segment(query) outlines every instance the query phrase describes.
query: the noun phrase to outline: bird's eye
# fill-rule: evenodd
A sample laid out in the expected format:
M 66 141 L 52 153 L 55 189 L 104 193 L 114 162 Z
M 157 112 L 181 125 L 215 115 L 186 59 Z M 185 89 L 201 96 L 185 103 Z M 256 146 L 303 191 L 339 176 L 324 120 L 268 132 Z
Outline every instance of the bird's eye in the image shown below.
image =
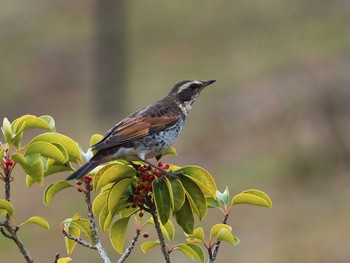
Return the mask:
M 198 85 L 194 83 L 192 84 L 191 84 L 189 88 L 193 90 L 197 89 Z

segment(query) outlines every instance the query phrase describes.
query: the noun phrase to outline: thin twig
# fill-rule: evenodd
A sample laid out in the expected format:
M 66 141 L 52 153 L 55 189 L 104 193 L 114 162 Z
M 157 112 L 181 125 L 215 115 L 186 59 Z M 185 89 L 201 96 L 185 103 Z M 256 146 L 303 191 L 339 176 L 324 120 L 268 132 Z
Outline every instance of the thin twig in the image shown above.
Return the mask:
M 62 233 L 68 238 L 85 247 L 92 249 L 97 250 L 96 246 L 95 246 L 92 244 L 73 235 L 69 233 L 63 228 L 62 229 Z
M 169 252 L 166 245 L 164 236 L 161 230 L 160 224 L 158 220 L 158 216 L 156 210 L 154 206 L 152 206 L 151 209 L 151 213 L 153 218 L 154 224 L 155 227 L 157 232 L 160 244 L 161 250 L 165 258 L 165 262 L 168 263 L 170 263 L 170 259 Z
M 129 245 L 121 257 L 117 262 L 117 263 L 121 263 L 125 262 L 125 261 L 131 253 L 135 245 L 135 243 L 136 243 L 141 232 L 141 230 L 139 229 L 137 229 L 135 234 Z
M 17 234 L 18 228 L 13 226 L 12 227 L 10 215 L 9 217 L 8 213 L 5 217 L 5 221 L 1 224 L 2 226 L 0 229 L 0 231 L 4 236 L 13 240 L 28 263 L 33 263 L 34 261 Z M 4 173 L 5 191 L 5 199 L 9 202 L 10 202 L 11 192 L 11 188 L 10 184 L 12 180 L 11 173 L 12 169 L 8 166 L 4 165 L 3 169 Z M 8 232 L 5 232 L 5 228 L 6 230 Z
M 207 262 L 208 263 L 212 263 L 214 262 L 219 251 L 219 250 L 221 243 L 219 240 L 214 246 L 214 248 L 212 249 L 209 248 L 208 250 L 209 258 Z M 227 212 L 224 217 L 222 222 L 223 224 L 227 224 L 227 222 L 229 214 Z
M 92 211 L 91 196 L 89 186 L 87 183 L 86 188 L 87 188 L 85 192 L 85 201 L 87 205 L 89 222 L 90 222 L 90 226 L 92 234 L 95 244 L 95 246 L 99 253 L 101 258 L 103 259 L 104 263 L 111 263 L 111 262 L 108 256 L 99 239 L 99 238 L 96 227 L 94 216 Z

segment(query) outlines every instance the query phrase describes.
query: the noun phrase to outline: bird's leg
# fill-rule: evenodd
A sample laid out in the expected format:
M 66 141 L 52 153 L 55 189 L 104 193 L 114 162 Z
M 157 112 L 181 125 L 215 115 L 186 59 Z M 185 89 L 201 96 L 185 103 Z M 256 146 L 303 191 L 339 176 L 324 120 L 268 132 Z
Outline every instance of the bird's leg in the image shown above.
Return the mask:
M 172 177 L 178 179 L 180 178 L 177 176 L 183 173 L 180 171 L 175 172 L 169 171 L 167 171 L 164 169 L 151 163 L 146 160 L 142 160 L 142 162 L 148 163 L 147 164 L 161 172 L 161 173 L 170 177 Z

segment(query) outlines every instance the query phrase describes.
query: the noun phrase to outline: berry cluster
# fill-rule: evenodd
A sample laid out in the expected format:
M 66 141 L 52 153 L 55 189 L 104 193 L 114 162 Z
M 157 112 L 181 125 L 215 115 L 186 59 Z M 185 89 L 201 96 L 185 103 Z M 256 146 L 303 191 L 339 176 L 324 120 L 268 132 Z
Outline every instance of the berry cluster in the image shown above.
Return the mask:
M 142 210 L 138 213 L 141 218 L 143 215 L 142 208 L 146 206 L 152 199 L 152 184 L 155 178 L 161 177 L 162 175 L 160 170 L 149 165 L 143 165 L 138 167 L 137 172 L 139 176 L 137 177 L 139 178 L 135 186 L 134 193 L 131 198 L 132 206 L 133 208 L 140 207 Z M 160 169 L 169 170 L 169 165 L 167 164 L 163 165 L 160 161 L 157 165 Z
M 86 175 L 82 178 L 83 179 L 76 182 L 78 186 L 77 189 L 78 192 L 84 192 L 85 194 L 92 191 L 93 190 L 92 179 L 93 179 L 90 175 Z M 85 189 L 82 188 L 82 186 L 83 184 Z

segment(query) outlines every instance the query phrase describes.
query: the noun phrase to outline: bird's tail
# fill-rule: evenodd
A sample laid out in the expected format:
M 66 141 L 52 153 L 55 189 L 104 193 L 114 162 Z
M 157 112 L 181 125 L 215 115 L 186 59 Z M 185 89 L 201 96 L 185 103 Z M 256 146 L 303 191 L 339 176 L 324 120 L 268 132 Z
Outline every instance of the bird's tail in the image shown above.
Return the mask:
M 67 182 L 69 180 L 74 180 L 72 179 L 78 180 L 80 179 L 87 174 L 92 170 L 98 166 L 101 163 L 96 161 L 90 160 L 90 161 L 86 163 L 81 167 L 73 173 L 68 177 L 66 178 Z

